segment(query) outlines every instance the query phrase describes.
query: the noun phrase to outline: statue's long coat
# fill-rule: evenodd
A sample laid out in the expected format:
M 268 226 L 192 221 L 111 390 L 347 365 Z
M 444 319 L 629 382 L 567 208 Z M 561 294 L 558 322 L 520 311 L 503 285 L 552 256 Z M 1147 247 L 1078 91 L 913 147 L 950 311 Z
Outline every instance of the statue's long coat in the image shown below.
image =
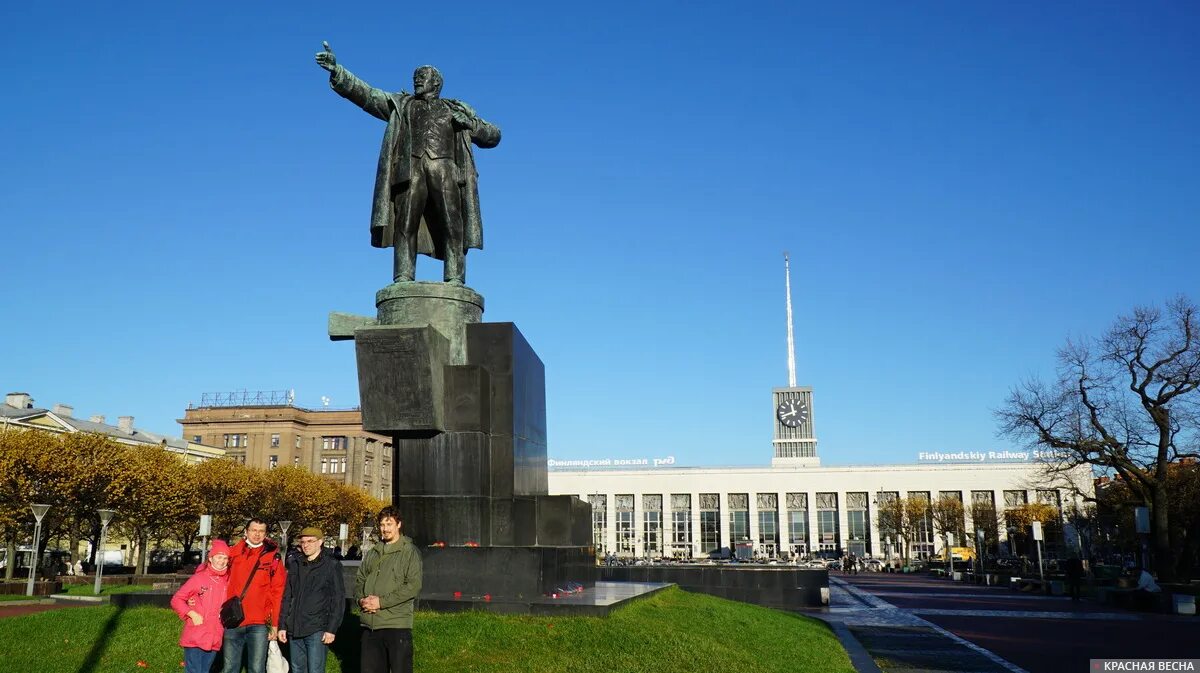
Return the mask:
M 338 64 L 331 73 L 330 84 L 333 90 L 387 124 L 379 155 L 371 220 L 371 245 L 384 248 L 393 246 L 396 224 L 392 196 L 393 188 L 405 188 L 411 171 L 412 137 L 407 111 L 414 97 L 405 92 L 390 93 L 370 86 Z M 461 112 L 471 120 L 473 129 L 458 129 L 455 159 L 460 175 L 461 211 L 464 222 L 464 249 L 482 248 L 482 229 L 476 172 L 471 143 L 487 149 L 496 146 L 500 140 L 500 130 L 478 117 L 467 104 L 451 99 L 442 99 L 455 111 Z M 434 241 L 423 218 L 418 229 L 418 252 L 443 260 L 446 254 L 439 248 L 443 241 Z

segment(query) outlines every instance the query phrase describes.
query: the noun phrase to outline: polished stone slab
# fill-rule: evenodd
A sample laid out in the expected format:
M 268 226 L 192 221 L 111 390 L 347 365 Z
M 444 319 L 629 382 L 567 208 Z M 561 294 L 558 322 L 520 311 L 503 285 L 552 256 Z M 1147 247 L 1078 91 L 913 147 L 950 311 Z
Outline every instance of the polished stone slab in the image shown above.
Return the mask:
M 423 592 L 419 600 L 418 608 L 440 612 L 484 611 L 502 614 L 524 614 L 558 616 L 580 616 L 603 617 L 633 601 L 650 596 L 672 586 L 668 583 L 617 582 L 597 582 L 594 587 L 580 593 L 561 596 L 557 598 L 546 596 L 518 599 L 495 597 L 488 599 L 481 595 L 464 594 L 456 598 L 453 594 L 427 594 Z
M 829 583 L 828 571 L 789 566 L 678 564 L 636 566 L 601 566 L 598 580 L 610 581 L 658 582 L 675 584 L 686 590 L 777 609 L 791 610 L 820 607 L 825 604 Z

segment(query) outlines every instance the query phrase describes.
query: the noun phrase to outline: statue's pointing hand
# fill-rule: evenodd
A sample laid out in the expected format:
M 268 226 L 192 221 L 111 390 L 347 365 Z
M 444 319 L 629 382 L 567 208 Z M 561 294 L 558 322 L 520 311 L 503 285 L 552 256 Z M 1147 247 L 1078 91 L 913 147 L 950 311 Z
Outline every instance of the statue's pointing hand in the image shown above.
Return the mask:
M 327 41 L 323 41 L 323 51 L 317 53 L 315 58 L 318 65 L 324 69 L 332 72 L 336 66 L 336 58 Z

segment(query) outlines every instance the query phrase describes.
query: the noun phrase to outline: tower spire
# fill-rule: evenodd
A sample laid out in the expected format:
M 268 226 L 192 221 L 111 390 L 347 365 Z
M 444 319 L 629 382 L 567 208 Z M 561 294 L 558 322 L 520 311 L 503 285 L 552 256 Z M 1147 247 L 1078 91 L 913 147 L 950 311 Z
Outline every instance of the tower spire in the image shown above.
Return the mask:
M 788 383 L 789 387 L 796 387 L 796 373 L 794 349 L 793 318 L 790 283 L 790 266 L 788 253 L 784 251 L 785 268 L 786 306 L 787 330 L 787 351 Z

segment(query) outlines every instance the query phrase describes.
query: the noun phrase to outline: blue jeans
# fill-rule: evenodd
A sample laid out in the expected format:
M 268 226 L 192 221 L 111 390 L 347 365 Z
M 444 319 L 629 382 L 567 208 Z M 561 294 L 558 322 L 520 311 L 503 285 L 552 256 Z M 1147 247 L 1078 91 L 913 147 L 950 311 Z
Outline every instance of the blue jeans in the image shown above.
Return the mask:
M 205 650 L 195 647 L 183 647 L 184 655 L 185 673 L 209 673 L 217 652 Z
M 325 673 L 326 668 L 327 646 L 321 642 L 325 631 L 319 631 L 301 638 L 288 638 L 290 657 L 291 673 Z
M 224 629 L 224 637 L 222 649 L 224 664 L 223 673 L 239 673 L 242 669 L 242 661 L 243 649 L 246 654 L 246 669 L 248 673 L 265 673 L 268 641 L 268 627 L 264 623 Z

